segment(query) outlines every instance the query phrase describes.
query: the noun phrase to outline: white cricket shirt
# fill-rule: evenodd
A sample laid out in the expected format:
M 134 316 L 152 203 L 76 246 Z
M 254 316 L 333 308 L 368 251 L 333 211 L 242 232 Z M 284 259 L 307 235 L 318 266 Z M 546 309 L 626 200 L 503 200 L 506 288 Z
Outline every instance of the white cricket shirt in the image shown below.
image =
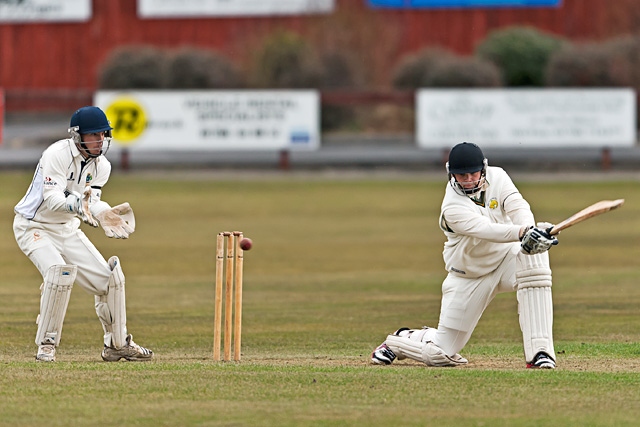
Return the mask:
M 27 219 L 42 223 L 55 224 L 62 224 L 74 219 L 75 215 L 66 210 L 66 196 L 71 192 L 82 194 L 86 185 L 90 185 L 92 189 L 92 205 L 100 201 L 101 189 L 108 181 L 111 170 L 111 163 L 102 155 L 94 159 L 85 160 L 73 141 L 69 139 L 63 139 L 52 144 L 44 151 L 38 164 L 32 181 L 25 195 L 15 207 L 14 211 Z
M 481 277 L 495 270 L 509 251 L 514 250 L 514 242 L 519 242 L 519 232 L 524 225 L 535 225 L 534 217 L 528 204 L 521 195 L 509 176 L 502 168 L 489 166 L 486 173 L 486 182 L 483 190 L 475 195 L 475 198 L 458 194 L 448 183 L 441 208 L 440 226 L 447 238 L 444 247 L 443 256 L 446 268 L 449 273 L 463 277 L 472 278 Z

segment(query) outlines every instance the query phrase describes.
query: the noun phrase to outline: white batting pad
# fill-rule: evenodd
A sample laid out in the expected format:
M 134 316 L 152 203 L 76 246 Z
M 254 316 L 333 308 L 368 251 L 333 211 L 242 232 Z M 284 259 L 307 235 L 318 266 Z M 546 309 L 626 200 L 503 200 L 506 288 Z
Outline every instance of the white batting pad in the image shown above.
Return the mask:
M 457 354 L 452 357 L 448 356 L 443 350 L 431 341 L 435 336 L 436 330 L 432 328 L 422 328 L 424 329 L 406 330 L 399 332 L 399 335 L 393 334 L 388 336 L 385 342 L 393 352 L 397 355 L 399 359 L 406 357 L 424 363 L 429 366 L 441 367 L 448 366 L 455 366 L 464 364 L 468 361 Z
M 525 358 L 527 362 L 531 362 L 537 353 L 544 352 L 555 360 L 555 354 L 552 331 L 553 323 L 552 281 L 547 252 L 535 255 L 518 254 L 518 270 L 515 275 L 518 285 L 517 297 L 519 306 L 519 317 L 523 338 Z
M 429 341 L 425 343 L 422 352 L 422 356 L 423 362 L 429 366 L 438 367 L 449 367 L 467 364 L 468 360 L 457 354 L 451 357 L 447 355 L 440 347 Z
M 104 342 L 106 346 L 119 349 L 125 346 L 127 334 L 126 323 L 125 284 L 125 278 L 118 257 L 110 257 L 108 262 L 113 274 L 109 277 L 108 294 L 95 296 L 95 302 L 96 312 L 103 326 L 104 333 Z
M 50 267 L 45 275 L 44 281 L 41 287 L 42 292 L 40 306 L 40 313 L 37 318 L 36 322 L 38 326 L 35 342 L 39 345 L 46 343 L 52 343 L 58 346 L 61 338 L 62 328 L 72 289 L 77 273 L 77 266 L 73 265 L 55 265 Z
M 424 343 L 418 340 L 414 340 L 409 337 L 396 335 L 392 334 L 387 336 L 385 342 L 390 349 L 395 353 L 398 359 L 409 358 L 423 363 L 422 356 L 422 348 Z

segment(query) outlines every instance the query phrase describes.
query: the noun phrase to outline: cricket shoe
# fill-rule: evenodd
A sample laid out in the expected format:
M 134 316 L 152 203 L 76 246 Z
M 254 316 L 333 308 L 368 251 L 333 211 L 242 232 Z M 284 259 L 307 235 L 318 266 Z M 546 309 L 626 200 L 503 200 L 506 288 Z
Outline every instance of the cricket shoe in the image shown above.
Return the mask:
M 152 350 L 142 347 L 134 342 L 130 333 L 126 338 L 126 344 L 120 349 L 116 349 L 105 345 L 101 355 L 103 360 L 109 362 L 113 362 L 118 361 L 123 358 L 128 361 L 148 361 L 152 359 L 153 355 Z
M 543 352 L 539 352 L 534 358 L 532 362 L 527 363 L 527 368 L 534 369 L 555 369 L 556 365 L 554 360 L 547 354 Z
M 373 364 L 384 365 L 390 365 L 397 357 L 395 353 L 385 344 L 387 343 L 382 343 L 372 352 L 371 357 L 371 361 Z
M 398 357 L 384 342 L 375 349 L 374 350 L 371 355 L 371 361 L 373 364 L 386 365 L 390 365 Z M 392 335 L 399 335 L 400 332 L 410 330 L 409 328 L 404 327 L 395 331 Z M 399 358 L 403 360 L 403 357 Z
M 55 362 L 55 354 L 56 352 L 55 345 L 51 343 L 45 343 L 39 346 L 38 351 L 36 355 L 36 361 L 41 362 Z

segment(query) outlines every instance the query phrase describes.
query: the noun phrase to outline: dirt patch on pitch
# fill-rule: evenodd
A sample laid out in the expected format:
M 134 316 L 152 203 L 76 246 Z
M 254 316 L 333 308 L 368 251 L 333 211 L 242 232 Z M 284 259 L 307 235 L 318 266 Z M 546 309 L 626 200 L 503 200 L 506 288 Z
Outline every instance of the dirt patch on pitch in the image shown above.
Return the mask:
M 640 372 L 640 360 L 625 358 L 593 358 L 559 357 L 557 361 L 557 370 L 580 372 Z M 244 358 L 243 362 L 233 362 L 237 363 L 248 363 L 260 365 L 283 366 L 346 367 L 368 367 L 384 369 L 385 367 L 371 364 L 368 357 L 351 357 L 339 358 L 317 357 L 308 358 L 304 357 L 297 358 L 267 359 L 255 359 L 248 357 Z M 522 370 L 527 368 L 523 359 L 505 357 L 501 358 L 482 356 L 469 359 L 469 364 L 454 368 L 455 369 L 503 370 Z M 397 368 L 418 369 L 441 369 L 427 366 L 420 362 L 409 360 L 395 361 L 393 366 Z

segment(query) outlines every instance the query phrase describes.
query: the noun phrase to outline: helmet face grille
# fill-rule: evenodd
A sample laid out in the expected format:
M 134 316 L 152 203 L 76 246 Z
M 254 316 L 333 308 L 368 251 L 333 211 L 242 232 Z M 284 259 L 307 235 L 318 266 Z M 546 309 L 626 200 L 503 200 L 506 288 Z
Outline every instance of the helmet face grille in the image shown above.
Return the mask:
M 452 174 L 459 174 L 472 173 L 483 170 L 485 167 L 485 158 L 480 148 L 476 144 L 464 142 L 453 147 L 449 155 L 448 168 L 448 172 Z
M 86 134 L 104 132 L 109 131 L 113 129 L 110 124 L 104 112 L 100 108 L 92 106 L 88 106 L 78 109 L 72 116 L 70 122 L 70 128 L 78 127 L 78 134 Z

